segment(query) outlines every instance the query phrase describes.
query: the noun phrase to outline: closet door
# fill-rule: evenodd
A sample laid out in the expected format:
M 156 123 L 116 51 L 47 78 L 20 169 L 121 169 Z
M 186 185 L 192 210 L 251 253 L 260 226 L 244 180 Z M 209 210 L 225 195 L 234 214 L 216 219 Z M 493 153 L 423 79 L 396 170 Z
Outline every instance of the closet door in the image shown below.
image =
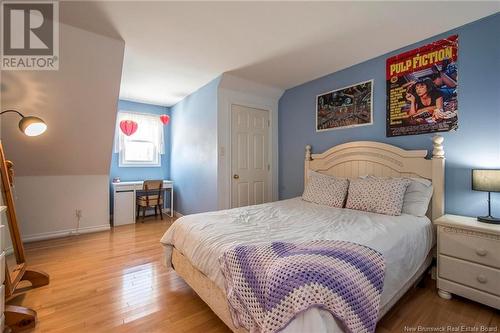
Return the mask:
M 232 208 L 237 207 L 259 204 L 270 201 L 270 175 L 269 152 L 269 111 L 237 105 L 232 105 L 231 110 L 231 168 L 232 172 L 231 201 Z

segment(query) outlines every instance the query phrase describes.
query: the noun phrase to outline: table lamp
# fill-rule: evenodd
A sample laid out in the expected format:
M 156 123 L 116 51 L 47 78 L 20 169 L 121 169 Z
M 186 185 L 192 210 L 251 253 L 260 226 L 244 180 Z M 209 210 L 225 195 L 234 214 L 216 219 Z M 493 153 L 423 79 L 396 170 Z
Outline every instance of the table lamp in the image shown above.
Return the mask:
M 488 216 L 483 216 L 477 217 L 478 221 L 487 223 L 496 224 L 500 224 L 500 218 L 496 218 L 491 215 L 491 192 L 500 192 L 500 169 L 472 169 L 472 189 L 477 191 L 481 191 L 488 192 Z

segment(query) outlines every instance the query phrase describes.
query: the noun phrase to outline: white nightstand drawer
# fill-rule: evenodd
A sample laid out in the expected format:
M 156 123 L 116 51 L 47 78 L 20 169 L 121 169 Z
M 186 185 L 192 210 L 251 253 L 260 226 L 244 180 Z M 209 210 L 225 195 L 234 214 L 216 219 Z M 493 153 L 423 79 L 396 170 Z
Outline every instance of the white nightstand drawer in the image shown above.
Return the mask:
M 466 230 L 444 227 L 440 227 L 439 240 L 439 253 L 491 266 L 496 268 L 500 268 L 500 241 L 492 239 L 475 237 L 472 233 L 468 233 Z
M 496 295 L 500 295 L 500 270 L 477 264 L 441 255 L 438 257 L 439 263 L 439 277 L 465 285 L 474 288 L 488 292 Z

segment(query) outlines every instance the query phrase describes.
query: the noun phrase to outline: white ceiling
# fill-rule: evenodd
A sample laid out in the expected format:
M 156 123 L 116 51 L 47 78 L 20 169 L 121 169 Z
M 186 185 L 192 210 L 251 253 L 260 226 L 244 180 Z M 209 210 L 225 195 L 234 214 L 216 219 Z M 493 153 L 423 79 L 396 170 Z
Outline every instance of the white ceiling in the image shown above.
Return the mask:
M 494 13 L 500 11 L 500 1 L 484 2 L 473 1 L 465 2 L 438 1 L 424 2 L 233 2 L 155 2 L 135 1 L 123 2 L 111 1 L 107 2 L 67 2 L 62 5 L 62 20 L 85 29 L 110 36 L 120 36 L 126 43 L 120 98 L 164 105 L 172 105 L 224 72 L 231 72 L 235 75 L 262 83 L 286 89 L 377 56 Z

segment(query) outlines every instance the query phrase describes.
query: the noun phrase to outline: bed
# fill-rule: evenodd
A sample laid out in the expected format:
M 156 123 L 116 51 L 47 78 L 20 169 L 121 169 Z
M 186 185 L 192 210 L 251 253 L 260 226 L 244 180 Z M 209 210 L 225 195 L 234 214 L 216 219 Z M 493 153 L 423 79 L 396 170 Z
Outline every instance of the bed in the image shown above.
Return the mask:
M 177 220 L 160 240 L 165 247 L 165 264 L 173 268 L 197 293 L 233 332 L 248 332 L 244 327 L 235 327 L 228 307 L 223 278 L 217 259 L 228 249 L 239 244 L 262 244 L 274 241 L 298 241 L 311 239 L 344 240 L 366 245 L 382 253 L 386 262 L 386 273 L 380 303 L 379 319 L 385 314 L 423 274 L 430 266 L 435 239 L 432 221 L 444 214 L 444 161 L 443 138 L 436 135 L 433 139 L 434 150 L 430 159 L 426 150 L 406 150 L 387 144 L 365 141 L 348 143 L 333 147 L 320 154 L 313 154 L 310 146 L 306 146 L 304 174 L 304 183 L 308 182 L 308 174 L 311 170 L 334 176 L 352 178 L 366 175 L 423 178 L 432 181 L 434 191 L 426 218 L 408 215 L 392 216 L 318 205 L 296 198 L 260 205 L 185 216 Z M 342 332 L 343 328 L 329 312 L 313 307 L 297 316 L 283 331 L 288 333 L 308 331 L 323 332 Z

